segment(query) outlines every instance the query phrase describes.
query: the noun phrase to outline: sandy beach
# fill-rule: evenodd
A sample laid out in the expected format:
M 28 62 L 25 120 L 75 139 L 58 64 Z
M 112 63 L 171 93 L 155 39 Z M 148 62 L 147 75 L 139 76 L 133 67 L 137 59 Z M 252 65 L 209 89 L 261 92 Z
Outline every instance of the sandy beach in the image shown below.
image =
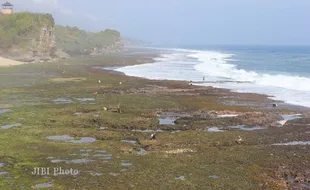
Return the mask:
M 14 60 L 8 59 L 1 57 L 0 58 L 0 66 L 14 66 L 23 64 L 23 62 L 16 61 Z

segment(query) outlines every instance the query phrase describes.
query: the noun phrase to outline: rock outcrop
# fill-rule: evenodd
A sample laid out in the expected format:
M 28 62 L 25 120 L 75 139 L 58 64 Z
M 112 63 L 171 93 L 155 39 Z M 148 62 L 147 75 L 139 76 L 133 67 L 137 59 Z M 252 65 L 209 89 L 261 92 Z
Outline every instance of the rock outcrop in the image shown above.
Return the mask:
M 0 16 L 0 56 L 24 62 L 43 62 L 52 61 L 60 59 L 68 59 L 72 55 L 93 55 L 114 53 L 122 51 L 123 47 L 121 40 L 120 33 L 117 31 L 108 29 L 104 31 L 96 33 L 84 31 L 76 27 L 55 26 L 54 20 L 51 14 L 22 13 L 16 13 L 11 15 Z

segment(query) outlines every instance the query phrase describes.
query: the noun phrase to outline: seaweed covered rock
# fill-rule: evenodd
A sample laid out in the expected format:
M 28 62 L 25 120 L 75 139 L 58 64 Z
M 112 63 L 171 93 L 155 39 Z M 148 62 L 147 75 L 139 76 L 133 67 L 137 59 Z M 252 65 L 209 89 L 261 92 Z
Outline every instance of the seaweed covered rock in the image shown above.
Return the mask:
M 277 121 L 281 120 L 282 118 L 278 114 L 270 112 L 249 112 L 236 117 L 242 121 L 242 124 L 247 125 L 256 125 L 260 126 L 273 127 L 277 126 Z

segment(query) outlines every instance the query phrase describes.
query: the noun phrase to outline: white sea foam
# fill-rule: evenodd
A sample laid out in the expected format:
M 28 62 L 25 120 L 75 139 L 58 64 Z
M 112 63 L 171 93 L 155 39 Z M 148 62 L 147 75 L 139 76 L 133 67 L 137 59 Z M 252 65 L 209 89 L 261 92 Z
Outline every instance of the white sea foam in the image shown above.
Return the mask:
M 160 57 L 155 59 L 156 62 L 147 64 L 124 67 L 116 70 L 123 72 L 127 75 L 147 78 L 152 79 L 183 80 L 191 80 L 195 82 L 201 82 L 204 75 L 206 83 L 198 84 L 231 89 L 240 92 L 249 92 L 267 94 L 273 96 L 272 98 L 276 100 L 281 100 L 291 104 L 300 105 L 310 107 L 310 78 L 305 77 L 280 74 L 271 74 L 261 73 L 240 69 L 234 64 L 238 64 L 238 60 L 235 60 L 233 54 L 227 54 L 219 52 L 178 49 L 170 49 L 168 54 L 164 54 Z
M 196 65 L 195 68 L 200 71 L 210 76 L 222 77 L 227 78 L 231 80 L 245 82 L 251 82 L 258 85 L 267 86 L 271 86 L 289 89 L 303 91 L 310 91 L 310 78 L 302 77 L 298 76 L 280 75 L 260 74 L 256 72 L 252 71 L 247 71 L 243 69 L 237 69 L 236 65 L 228 63 L 227 59 L 234 55 L 230 54 L 224 54 L 216 52 L 210 52 L 204 51 L 196 54 L 188 55 L 198 59 L 201 63 Z

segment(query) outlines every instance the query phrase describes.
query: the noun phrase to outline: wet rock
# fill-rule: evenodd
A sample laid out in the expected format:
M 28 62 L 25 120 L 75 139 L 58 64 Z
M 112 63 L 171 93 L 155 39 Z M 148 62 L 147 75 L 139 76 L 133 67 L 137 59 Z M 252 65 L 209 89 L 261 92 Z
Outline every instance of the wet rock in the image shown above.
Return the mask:
M 242 124 L 244 125 L 255 126 L 259 126 L 274 127 L 275 123 L 280 120 L 282 119 L 282 117 L 275 113 L 270 112 L 266 113 L 262 112 L 249 112 L 238 116 L 237 119 L 241 120 Z
M 54 56 L 60 59 L 69 59 L 70 57 L 70 55 L 64 52 L 60 49 L 58 49 L 54 52 Z

